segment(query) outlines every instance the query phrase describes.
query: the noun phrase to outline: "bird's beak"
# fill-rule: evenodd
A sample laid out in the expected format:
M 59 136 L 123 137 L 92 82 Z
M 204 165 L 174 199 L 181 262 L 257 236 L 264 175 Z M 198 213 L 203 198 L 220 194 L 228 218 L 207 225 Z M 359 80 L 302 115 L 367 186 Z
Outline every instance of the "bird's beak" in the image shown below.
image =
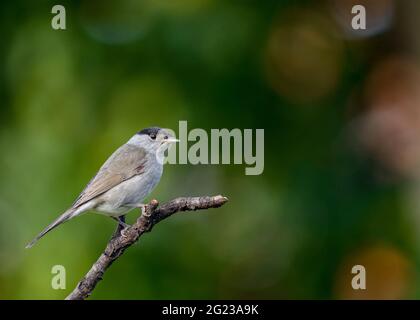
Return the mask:
M 173 137 L 171 137 L 167 139 L 166 142 L 170 143 L 174 143 L 179 142 L 179 140 Z

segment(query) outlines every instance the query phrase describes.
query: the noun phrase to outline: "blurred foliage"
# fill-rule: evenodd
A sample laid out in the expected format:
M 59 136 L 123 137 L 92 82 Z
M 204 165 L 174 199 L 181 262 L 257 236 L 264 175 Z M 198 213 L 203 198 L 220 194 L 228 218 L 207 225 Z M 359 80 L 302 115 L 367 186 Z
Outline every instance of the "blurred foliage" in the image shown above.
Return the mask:
M 400 166 L 390 166 L 413 137 L 413 130 L 420 122 L 399 121 L 397 126 L 385 121 L 380 130 L 365 117 L 374 108 L 365 84 L 372 70 L 388 55 L 393 54 L 400 60 L 409 55 L 418 68 L 419 36 L 411 31 L 419 26 L 415 1 L 375 1 L 372 32 L 350 33 L 346 13 L 350 12 L 352 1 L 208 0 L 186 0 L 60 1 L 66 7 L 67 31 L 56 31 L 51 28 L 51 9 L 55 2 L 19 0 L 0 4 L 0 67 L 0 299 L 63 299 L 85 273 L 103 249 L 115 226 L 115 221 L 92 213 L 75 219 L 52 232 L 31 250 L 24 250 L 25 243 L 69 206 L 109 154 L 141 128 L 156 125 L 177 130 L 179 120 L 188 120 L 189 128 L 265 128 L 265 172 L 259 176 L 245 176 L 243 165 L 167 165 L 160 184 L 151 196 L 163 201 L 186 195 L 225 194 L 231 201 L 223 208 L 198 215 L 177 215 L 158 226 L 112 266 L 92 295 L 92 299 L 273 298 L 417 298 L 420 294 L 418 287 L 420 226 L 417 152 L 407 152 L 411 170 L 399 171 Z M 350 289 L 351 265 L 364 263 L 367 269 L 367 291 L 359 293 Z M 51 267 L 57 264 L 65 265 L 67 272 L 67 290 L 51 289 Z M 404 94 L 391 94 L 386 99 L 398 114 Z M 393 92 L 401 78 L 391 77 L 387 86 L 376 88 L 375 92 Z M 398 74 L 415 84 L 417 77 L 403 72 Z M 414 107 L 419 108 L 420 98 L 413 93 Z M 381 148 L 372 148 L 386 141 L 394 141 Z M 128 220 L 132 221 L 138 213 L 131 213 Z M 416 142 L 409 147 L 420 151 Z

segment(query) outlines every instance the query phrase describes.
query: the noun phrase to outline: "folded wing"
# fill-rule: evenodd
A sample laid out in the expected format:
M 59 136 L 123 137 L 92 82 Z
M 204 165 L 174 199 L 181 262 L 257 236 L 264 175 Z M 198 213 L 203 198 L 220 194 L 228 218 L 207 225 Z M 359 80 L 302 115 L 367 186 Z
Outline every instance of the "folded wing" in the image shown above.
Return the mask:
M 108 159 L 100 169 L 96 175 L 88 184 L 73 204 L 72 208 L 76 208 L 101 195 L 123 182 L 135 176 L 143 174 L 145 165 L 147 160 L 146 157 L 146 151 L 142 148 L 126 144 L 115 151 Z

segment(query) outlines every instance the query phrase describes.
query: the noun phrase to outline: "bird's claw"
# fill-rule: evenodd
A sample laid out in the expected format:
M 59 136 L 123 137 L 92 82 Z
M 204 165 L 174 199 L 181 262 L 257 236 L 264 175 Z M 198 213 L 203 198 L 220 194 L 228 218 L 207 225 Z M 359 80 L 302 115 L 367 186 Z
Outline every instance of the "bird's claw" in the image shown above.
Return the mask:
M 127 235 L 128 228 L 125 228 L 120 231 L 121 236 L 126 237 Z
M 124 229 L 126 229 L 130 227 L 132 226 L 124 222 L 120 221 L 119 222 L 120 226 Z
M 142 215 L 146 213 L 146 211 L 147 205 L 145 204 L 140 204 L 137 206 L 140 210 Z

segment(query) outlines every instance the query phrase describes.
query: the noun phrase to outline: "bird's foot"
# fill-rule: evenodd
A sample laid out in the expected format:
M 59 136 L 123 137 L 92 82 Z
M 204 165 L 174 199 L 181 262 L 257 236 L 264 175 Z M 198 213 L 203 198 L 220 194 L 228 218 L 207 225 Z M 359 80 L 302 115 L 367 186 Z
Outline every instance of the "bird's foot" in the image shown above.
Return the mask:
M 147 206 L 146 204 L 139 204 L 135 206 L 141 210 L 141 212 L 142 215 L 145 214 Z
M 113 219 L 117 221 L 121 228 L 124 229 L 131 227 L 132 226 L 126 223 L 125 222 L 125 216 L 121 216 L 119 217 L 113 217 Z
M 127 237 L 127 234 L 128 230 L 129 229 L 125 228 L 121 230 L 120 233 L 123 237 Z
M 120 226 L 124 228 L 125 229 L 131 227 L 131 225 L 124 222 L 119 221 L 118 224 L 119 222 Z

